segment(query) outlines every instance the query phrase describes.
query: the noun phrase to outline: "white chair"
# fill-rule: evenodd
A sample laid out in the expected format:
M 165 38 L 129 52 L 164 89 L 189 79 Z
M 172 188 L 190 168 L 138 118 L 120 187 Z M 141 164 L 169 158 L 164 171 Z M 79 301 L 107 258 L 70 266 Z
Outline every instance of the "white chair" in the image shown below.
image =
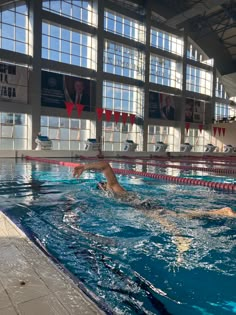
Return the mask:
M 185 144 L 181 144 L 180 147 L 180 152 L 190 152 L 192 150 L 193 146 L 192 145 L 188 143 L 183 143 Z
M 211 144 L 207 144 L 205 150 L 205 152 L 210 153 L 211 153 L 215 151 L 216 151 L 217 147 L 217 146 Z
M 131 140 L 126 140 L 124 143 L 124 151 L 129 152 L 134 152 L 136 149 L 138 145 L 134 142 Z
M 234 147 L 231 145 L 225 145 L 224 149 L 224 153 L 235 153 L 236 151 L 236 147 Z
M 155 148 L 155 152 L 165 152 L 168 146 L 168 145 L 164 143 L 161 141 L 157 141 Z
M 35 140 L 35 142 L 37 145 L 35 150 L 51 150 L 52 148 L 52 142 L 47 136 L 43 136 L 39 135 L 38 136 Z
M 98 151 L 100 148 L 100 143 L 97 142 L 96 139 L 90 138 L 85 142 L 85 151 Z

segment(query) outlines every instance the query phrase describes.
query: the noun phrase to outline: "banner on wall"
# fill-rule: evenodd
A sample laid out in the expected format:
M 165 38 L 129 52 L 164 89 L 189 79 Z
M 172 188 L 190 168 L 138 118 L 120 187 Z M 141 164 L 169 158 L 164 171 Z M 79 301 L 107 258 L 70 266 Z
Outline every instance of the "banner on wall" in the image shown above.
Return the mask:
M 201 123 L 203 122 L 204 108 L 204 102 L 198 100 L 190 99 L 192 98 L 188 98 L 186 99 L 185 108 L 185 121 L 188 122 Z
M 85 79 L 78 77 L 70 76 L 46 71 L 42 71 L 42 77 L 41 88 L 42 86 L 41 95 L 41 100 L 42 106 L 52 107 L 59 108 L 65 108 L 65 102 L 73 103 L 75 105 L 77 104 L 84 105 L 83 111 L 95 111 L 95 82 L 91 80 Z M 76 106 L 73 107 L 76 108 Z
M 28 70 L 27 68 L 14 65 L 0 62 L 0 97 L 1 99 L 10 101 L 15 102 L 27 103 L 28 99 L 27 94 L 28 96 Z
M 168 120 L 174 120 L 175 118 L 175 100 L 173 96 L 171 95 L 158 93 L 156 92 L 149 92 L 149 118 L 154 118 Z

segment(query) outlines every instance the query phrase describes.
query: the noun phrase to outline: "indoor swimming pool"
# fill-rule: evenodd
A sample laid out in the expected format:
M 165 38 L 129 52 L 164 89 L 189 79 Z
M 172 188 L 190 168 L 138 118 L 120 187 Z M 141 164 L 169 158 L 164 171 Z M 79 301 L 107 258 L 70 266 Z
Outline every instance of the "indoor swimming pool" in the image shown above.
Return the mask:
M 105 195 L 96 188 L 98 182 L 104 179 L 102 174 L 87 171 L 78 179 L 72 178 L 72 168 L 34 162 L 6 160 L 2 159 L 0 163 L 0 195 L 1 207 L 5 214 L 26 232 L 29 237 L 40 244 L 66 269 L 107 306 L 108 313 L 125 314 L 221 315 L 236 313 L 236 298 L 235 287 L 236 265 L 235 257 L 236 253 L 235 240 L 236 219 L 221 217 L 206 217 L 192 218 L 188 214 L 189 210 L 209 210 L 229 206 L 236 211 L 236 202 L 235 193 L 225 193 L 205 187 L 180 185 L 159 180 L 132 175 L 128 176 L 118 175 L 119 182 L 128 190 L 134 192 L 143 200 L 147 199 L 158 208 L 163 208 L 179 215 L 172 215 L 163 211 L 143 210 Z M 230 181 L 232 177 L 224 177 Z

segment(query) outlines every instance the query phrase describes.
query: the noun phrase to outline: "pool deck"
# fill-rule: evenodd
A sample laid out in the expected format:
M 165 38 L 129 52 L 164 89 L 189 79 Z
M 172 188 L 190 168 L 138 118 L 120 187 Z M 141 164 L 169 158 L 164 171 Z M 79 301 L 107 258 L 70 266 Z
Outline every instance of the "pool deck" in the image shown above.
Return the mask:
M 67 315 L 71 314 L 76 315 L 84 315 L 105 314 L 75 285 L 73 281 L 56 266 L 40 249 L 36 247 L 16 225 L 0 211 L 0 315 Z

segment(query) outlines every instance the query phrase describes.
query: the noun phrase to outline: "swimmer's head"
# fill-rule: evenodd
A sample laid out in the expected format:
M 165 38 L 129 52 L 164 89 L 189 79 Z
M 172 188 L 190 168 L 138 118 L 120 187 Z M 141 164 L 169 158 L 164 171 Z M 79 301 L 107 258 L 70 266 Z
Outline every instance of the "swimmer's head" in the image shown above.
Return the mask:
M 97 189 L 99 189 L 103 191 L 107 191 L 107 182 L 99 182 L 97 185 Z

